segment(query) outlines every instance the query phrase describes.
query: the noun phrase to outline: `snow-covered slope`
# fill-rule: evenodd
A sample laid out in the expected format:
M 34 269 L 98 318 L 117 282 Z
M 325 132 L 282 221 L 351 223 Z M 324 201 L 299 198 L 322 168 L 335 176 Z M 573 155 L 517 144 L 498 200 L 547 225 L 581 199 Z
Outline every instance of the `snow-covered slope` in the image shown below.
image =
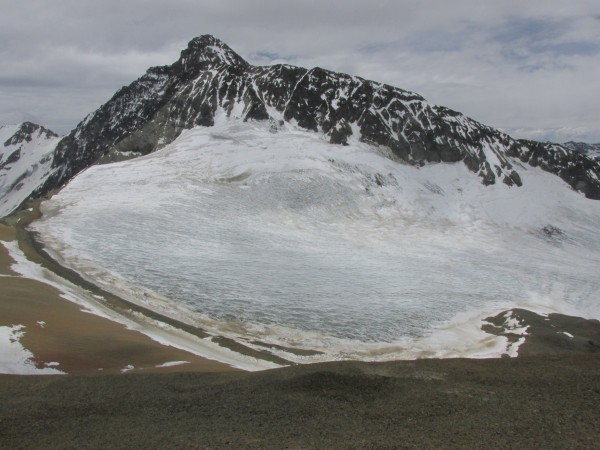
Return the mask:
M 20 205 L 28 196 L 44 182 L 51 172 L 51 165 L 53 153 L 60 138 L 54 133 L 41 126 L 27 122 L 16 125 L 0 126 L 0 217 L 7 215 Z
M 508 351 L 506 339 L 481 332 L 481 318 L 514 307 L 600 318 L 600 240 L 597 228 L 600 221 L 600 204 L 569 189 L 564 181 L 538 167 L 519 166 L 524 188 L 499 183 L 488 187 L 461 162 L 431 164 L 421 167 L 395 162 L 389 149 L 361 142 L 357 135 L 350 135 L 346 146 L 331 146 L 325 136 L 286 123 L 273 130 L 267 122 L 246 122 L 216 114 L 213 126 L 183 131 L 176 140 L 159 151 L 134 160 L 92 167 L 74 178 L 68 186 L 43 205 L 44 218 L 34 226 L 54 256 L 109 289 L 164 313 L 249 344 L 254 341 L 321 350 L 324 354 L 314 359 L 358 358 L 369 359 L 429 356 L 495 356 Z M 286 358 L 304 359 L 287 353 Z

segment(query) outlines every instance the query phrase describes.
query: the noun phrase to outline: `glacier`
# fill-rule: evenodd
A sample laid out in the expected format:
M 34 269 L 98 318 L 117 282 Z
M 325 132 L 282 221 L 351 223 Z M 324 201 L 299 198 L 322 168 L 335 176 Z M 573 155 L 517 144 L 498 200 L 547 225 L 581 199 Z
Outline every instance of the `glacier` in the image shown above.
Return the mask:
M 111 292 L 212 332 L 251 344 L 256 341 L 323 352 L 311 360 L 356 359 L 373 360 L 423 357 L 496 356 L 509 351 L 503 339 L 480 330 L 482 318 L 517 306 L 543 313 L 556 312 L 600 319 L 600 237 L 600 203 L 583 197 L 556 176 L 513 160 L 523 179 L 522 189 L 499 183 L 487 187 L 462 163 L 439 163 L 418 167 L 401 163 L 388 149 L 351 139 L 347 145 L 333 145 L 321 134 L 300 129 L 293 122 L 277 125 L 226 118 L 224 113 L 216 116 L 214 126 L 184 130 L 176 140 L 155 153 L 127 161 L 89 167 L 42 206 L 43 217 L 31 226 L 51 256 Z M 299 362 L 308 357 L 285 355 Z

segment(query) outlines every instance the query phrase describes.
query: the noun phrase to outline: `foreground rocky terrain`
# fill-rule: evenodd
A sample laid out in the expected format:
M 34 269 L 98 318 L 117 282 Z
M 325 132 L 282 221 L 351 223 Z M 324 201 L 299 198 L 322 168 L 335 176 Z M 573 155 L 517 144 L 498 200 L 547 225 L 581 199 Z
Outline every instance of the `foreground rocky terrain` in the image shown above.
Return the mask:
M 252 374 L 248 373 L 141 375 L 69 377 L 0 377 L 0 447 L 9 448 L 296 448 L 597 448 L 599 438 L 600 360 L 596 354 L 582 357 L 534 357 L 519 359 L 475 360 L 428 360 L 382 363 L 334 363 L 293 367 Z

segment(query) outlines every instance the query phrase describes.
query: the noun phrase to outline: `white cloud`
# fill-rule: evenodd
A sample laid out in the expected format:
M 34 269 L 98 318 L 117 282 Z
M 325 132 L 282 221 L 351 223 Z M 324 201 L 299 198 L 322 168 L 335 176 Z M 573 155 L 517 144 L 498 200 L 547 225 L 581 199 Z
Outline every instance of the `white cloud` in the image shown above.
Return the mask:
M 452 2 L 445 0 L 354 0 L 319 2 L 315 0 L 212 0 L 208 1 L 174 0 L 168 3 L 151 0 L 114 1 L 68 0 L 13 2 L 1 0 L 5 24 L 0 32 L 3 45 L 0 49 L 0 123 L 11 117 L 32 116 L 63 133 L 112 95 L 121 85 L 129 83 L 152 65 L 168 64 L 177 59 L 180 49 L 194 36 L 209 33 L 219 37 L 252 63 L 265 64 L 282 61 L 306 67 L 319 66 L 377 80 L 420 93 L 434 103 L 446 105 L 490 125 L 516 131 L 517 137 L 530 137 L 539 131 L 539 139 L 561 136 L 570 139 L 569 130 L 580 139 L 600 141 L 600 125 L 594 123 L 600 108 L 600 3 L 593 1 L 518 0 L 463 0 Z

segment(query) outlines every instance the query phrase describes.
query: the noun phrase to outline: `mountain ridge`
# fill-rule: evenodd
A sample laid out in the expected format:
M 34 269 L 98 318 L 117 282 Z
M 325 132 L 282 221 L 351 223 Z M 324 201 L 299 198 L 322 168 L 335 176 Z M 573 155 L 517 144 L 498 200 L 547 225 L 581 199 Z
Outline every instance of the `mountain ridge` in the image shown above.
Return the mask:
M 38 198 L 62 186 L 78 173 L 91 165 L 125 159 L 150 153 L 172 142 L 184 129 L 213 125 L 216 114 L 223 113 L 232 119 L 269 121 L 275 133 L 284 121 L 307 131 L 322 133 L 332 144 L 344 145 L 353 139 L 389 149 L 396 160 L 413 165 L 443 162 L 455 163 L 461 161 L 487 185 L 501 182 L 511 186 L 522 186 L 519 165 L 537 166 L 560 177 L 574 189 L 593 199 L 600 199 L 600 164 L 578 152 L 556 144 L 519 140 L 446 107 L 429 104 L 422 96 L 396 87 L 316 67 L 309 69 L 283 64 L 268 66 L 253 66 L 218 39 L 209 34 L 193 38 L 172 65 L 151 67 L 138 79 L 118 90 L 109 101 L 90 114 L 57 144 L 52 161 L 52 171 L 31 195 Z
M 89 116 L 59 144 L 53 164 L 56 171 L 38 193 L 43 194 L 61 185 L 78 172 L 101 158 L 105 161 L 118 158 L 118 154 L 142 155 L 148 153 L 174 140 L 183 130 L 198 126 L 213 126 L 215 115 L 219 109 L 230 117 L 238 117 L 243 120 L 271 120 L 275 130 L 281 121 L 293 123 L 303 129 L 323 133 L 334 144 L 346 144 L 352 135 L 364 142 L 389 148 L 397 158 L 406 163 L 420 165 L 433 162 L 463 162 L 488 185 L 501 181 L 511 186 L 523 184 L 513 162 L 539 162 L 539 146 L 528 141 L 518 141 L 503 133 L 480 123 L 446 107 L 431 105 L 421 96 L 398 88 L 319 68 L 306 69 L 288 65 L 252 66 L 221 41 L 209 35 L 193 38 L 174 65 L 151 68 L 140 78 L 117 92 L 110 101 Z M 554 147 L 548 147 L 548 163 L 539 166 L 560 176 L 575 189 L 592 198 L 600 198 L 600 169 L 577 154 Z M 560 167 L 551 166 L 549 161 L 564 161 Z

